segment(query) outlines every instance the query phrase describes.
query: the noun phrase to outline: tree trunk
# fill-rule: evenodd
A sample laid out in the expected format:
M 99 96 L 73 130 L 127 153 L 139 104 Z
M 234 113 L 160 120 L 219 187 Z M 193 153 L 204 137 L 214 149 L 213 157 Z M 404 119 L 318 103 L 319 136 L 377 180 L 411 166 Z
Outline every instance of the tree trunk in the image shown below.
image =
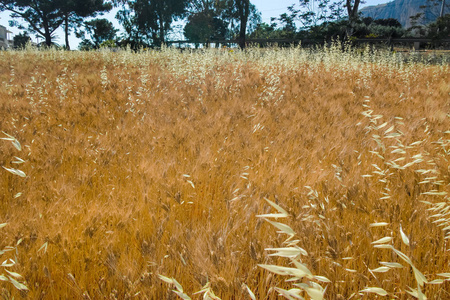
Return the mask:
M 47 18 L 43 17 L 42 24 L 42 25 L 44 28 L 44 34 L 45 42 L 46 46 L 51 47 L 52 43 L 52 39 L 51 34 L 48 23 Z
M 159 23 L 159 29 L 160 33 L 159 35 L 160 45 L 164 44 L 165 40 L 164 24 L 162 16 L 160 14 Z
M 65 36 L 65 40 L 66 50 L 70 50 L 69 39 L 69 24 L 68 17 L 67 13 L 64 17 L 64 24 Z
M 44 26 L 44 34 L 45 42 L 46 46 L 51 47 L 52 43 L 52 39 L 50 31 L 48 27 L 49 26 Z
M 249 0 L 238 0 L 236 1 L 238 8 L 238 10 L 240 21 L 239 41 L 239 45 L 241 49 L 244 49 L 246 45 L 246 32 L 247 24 L 249 13 Z
M 353 33 L 354 26 L 356 21 L 358 18 L 358 12 L 360 1 L 361 0 L 354 0 L 354 2 L 352 5 L 352 0 L 346 0 L 346 4 L 349 20 L 349 24 L 348 24 L 346 32 L 347 38 L 351 36 Z

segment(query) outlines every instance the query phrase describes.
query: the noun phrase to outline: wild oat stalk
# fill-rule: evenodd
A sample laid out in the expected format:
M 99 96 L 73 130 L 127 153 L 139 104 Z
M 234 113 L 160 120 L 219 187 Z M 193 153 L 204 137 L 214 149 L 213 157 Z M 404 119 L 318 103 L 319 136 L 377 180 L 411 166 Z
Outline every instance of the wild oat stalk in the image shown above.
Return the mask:
M 308 254 L 304 249 L 298 246 L 299 240 L 292 240 L 296 234 L 293 229 L 284 223 L 268 220 L 268 218 L 285 218 L 290 216 L 282 207 L 268 199 L 265 199 L 272 207 L 276 209 L 277 213 L 257 215 L 257 217 L 262 218 L 269 223 L 279 229 L 278 233 L 286 234 L 289 236 L 283 243 L 287 247 L 279 248 L 266 248 L 265 251 L 276 251 L 268 255 L 271 256 L 289 258 L 293 267 L 288 267 L 276 265 L 259 264 L 258 266 L 278 275 L 289 276 L 288 282 L 295 282 L 291 284 L 295 287 L 293 289 L 287 290 L 275 287 L 275 290 L 281 295 L 289 299 L 303 299 L 303 294 L 307 295 L 314 300 L 323 300 L 326 288 L 314 281 L 329 283 L 331 282 L 327 277 L 314 275 L 312 273 L 305 264 L 301 262 L 301 256 L 307 256 Z
M 16 264 L 15 260 L 8 258 L 0 265 L 6 273 L 0 274 L 0 281 L 10 282 L 13 286 L 19 290 L 25 291 L 29 290 L 26 285 L 18 281 L 19 280 L 23 279 L 22 275 L 18 273 L 8 270 Z M 22 148 L 21 145 L 17 139 L 10 135 L 2 132 L 7 136 L 0 139 L 4 140 L 11 141 L 12 145 L 20 152 Z M 15 247 L 7 246 L 2 250 L 0 250 L 0 256 L 3 256 L 6 252 L 15 251 L 17 252 L 17 248 L 21 243 L 23 239 L 19 239 L 17 242 Z M 3 166 L 4 169 L 13 174 L 22 177 L 26 177 L 25 173 L 20 170 L 12 168 L 8 168 Z M 20 164 L 26 162 L 19 157 L 15 157 L 15 160 L 11 163 Z M 0 224 L 0 228 L 6 227 L 7 223 Z M 16 197 L 21 196 L 19 192 Z

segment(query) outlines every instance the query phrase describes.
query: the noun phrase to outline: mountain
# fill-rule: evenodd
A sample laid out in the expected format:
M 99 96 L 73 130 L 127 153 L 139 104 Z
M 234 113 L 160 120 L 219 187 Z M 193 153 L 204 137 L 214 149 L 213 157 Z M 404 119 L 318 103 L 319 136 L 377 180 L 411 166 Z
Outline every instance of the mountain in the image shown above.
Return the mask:
M 410 17 L 423 12 L 424 16 L 420 24 L 426 24 L 435 21 L 439 15 L 441 6 L 441 0 L 395 0 L 391 2 L 374 6 L 363 7 L 360 11 L 364 17 L 371 17 L 374 19 L 382 19 L 393 18 L 398 20 L 403 26 L 407 28 L 412 26 Z M 444 14 L 450 13 L 450 1 L 447 0 Z M 421 6 L 426 6 L 425 8 L 421 8 Z

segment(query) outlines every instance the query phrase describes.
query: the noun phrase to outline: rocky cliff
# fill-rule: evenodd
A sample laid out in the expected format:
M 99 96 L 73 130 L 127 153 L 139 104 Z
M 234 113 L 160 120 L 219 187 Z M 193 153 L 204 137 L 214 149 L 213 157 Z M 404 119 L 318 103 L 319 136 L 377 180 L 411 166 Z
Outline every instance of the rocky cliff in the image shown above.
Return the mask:
M 395 0 L 388 3 L 375 6 L 369 6 L 361 9 L 360 11 L 364 17 L 371 17 L 375 19 L 380 19 L 393 18 L 398 20 L 405 27 L 411 27 L 411 21 L 410 17 L 422 12 L 425 14 L 421 22 L 421 24 L 432 22 L 439 16 L 442 0 Z M 446 5 L 444 13 L 450 13 L 450 0 L 446 0 Z M 426 6 L 425 8 L 421 8 L 422 6 Z

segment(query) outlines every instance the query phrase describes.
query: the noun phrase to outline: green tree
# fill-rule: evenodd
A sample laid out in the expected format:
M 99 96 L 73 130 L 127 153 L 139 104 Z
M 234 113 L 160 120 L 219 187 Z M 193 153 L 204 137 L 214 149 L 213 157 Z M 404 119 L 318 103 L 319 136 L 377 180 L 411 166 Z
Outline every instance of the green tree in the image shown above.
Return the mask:
M 253 31 L 260 22 L 261 24 L 261 19 L 260 14 L 254 5 L 249 0 L 191 0 L 189 7 L 189 15 L 200 13 L 211 15 L 215 18 L 221 20 L 226 27 L 226 31 L 224 37 L 227 39 L 233 39 Z
M 299 0 L 299 8 L 294 5 L 289 6 L 288 10 L 290 13 L 289 17 L 294 20 L 300 21 L 304 29 L 308 29 L 312 26 L 316 26 L 322 23 L 327 22 L 338 20 L 343 17 L 343 0 L 336 1 L 326 0 Z M 283 16 L 281 14 L 280 18 Z
M 346 2 L 345 6 L 347 10 L 348 18 L 348 24 L 346 32 L 347 37 L 348 37 L 352 36 L 354 32 L 354 28 L 358 19 L 359 19 L 359 13 L 358 15 L 359 6 L 361 2 L 360 0 L 346 0 Z
M 84 51 L 88 51 L 94 49 L 95 49 L 95 45 L 88 39 L 84 39 L 79 43 L 78 48 L 78 49 Z
M 438 17 L 436 21 L 428 25 L 428 37 L 432 39 L 436 45 L 441 39 L 448 38 L 450 35 L 450 14 L 447 14 L 442 17 Z
M 61 0 L 0 0 L 0 11 L 4 11 L 6 10 L 11 12 L 11 17 L 14 19 L 22 18 L 28 25 L 28 29 L 24 27 L 15 21 L 10 22 L 10 26 L 15 26 L 21 29 L 26 29 L 31 32 L 36 33 L 44 37 L 46 46 L 51 46 L 53 35 L 56 30 L 63 22 L 62 14 L 60 8 Z
M 84 19 L 90 17 L 94 17 L 101 13 L 109 11 L 112 7 L 111 3 L 100 0 L 68 0 L 62 1 L 61 10 L 63 19 L 63 23 L 65 35 L 65 41 L 66 49 L 70 49 L 69 40 L 69 34 L 71 30 L 77 31 L 82 25 Z M 80 34 L 80 31 L 75 33 Z
M 43 37 L 47 46 L 51 46 L 53 42 L 54 33 L 63 23 L 65 28 L 66 47 L 69 48 L 68 37 L 70 26 L 74 27 L 76 24 L 80 24 L 84 18 L 93 16 L 100 11 L 105 11 L 111 8 L 110 4 L 106 3 L 102 0 L 0 0 L 0 11 L 10 11 L 12 19 L 22 19 L 28 24 L 27 30 Z M 10 25 L 19 27 L 21 29 L 26 29 L 16 21 L 12 21 Z
M 280 29 L 277 29 L 277 24 L 272 22 L 271 24 L 263 23 L 258 24 L 254 31 L 249 35 L 250 38 L 255 39 L 269 39 L 280 38 Z
M 187 39 L 194 42 L 206 43 L 210 41 L 210 40 L 225 39 L 226 32 L 227 30 L 225 22 L 217 17 L 212 10 L 207 10 L 209 11 L 200 12 L 193 14 L 188 17 L 187 23 L 184 28 L 184 34 Z
M 118 31 L 109 20 L 102 18 L 104 19 L 95 19 L 88 21 L 84 22 L 86 30 L 89 34 L 95 48 L 98 48 L 104 41 L 114 40 Z
M 116 16 L 119 21 L 127 33 L 127 39 L 132 40 L 136 43 L 149 42 L 150 40 L 152 44 L 159 46 L 164 43 L 167 33 L 171 28 L 172 22 L 185 16 L 187 11 L 188 0 L 121 0 L 123 6 Z
M 246 43 L 247 23 L 249 18 L 250 12 L 250 1 L 248 0 L 235 0 L 235 4 L 237 8 L 238 15 L 240 24 L 239 31 L 238 39 L 240 48 L 244 50 Z
M 31 39 L 27 32 L 24 31 L 24 32 L 14 36 L 13 38 L 14 48 L 18 49 L 22 49 L 25 48 L 26 44 L 30 42 L 31 40 Z
M 431 23 L 436 22 L 439 17 L 443 17 L 450 12 L 450 2 L 443 0 L 427 0 L 425 5 L 420 6 L 421 11 L 418 13 L 410 17 L 412 28 L 408 29 L 411 31 L 415 31 L 421 35 L 426 35 L 427 30 L 426 25 Z

